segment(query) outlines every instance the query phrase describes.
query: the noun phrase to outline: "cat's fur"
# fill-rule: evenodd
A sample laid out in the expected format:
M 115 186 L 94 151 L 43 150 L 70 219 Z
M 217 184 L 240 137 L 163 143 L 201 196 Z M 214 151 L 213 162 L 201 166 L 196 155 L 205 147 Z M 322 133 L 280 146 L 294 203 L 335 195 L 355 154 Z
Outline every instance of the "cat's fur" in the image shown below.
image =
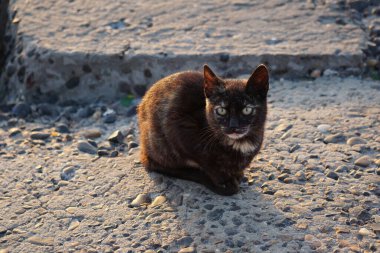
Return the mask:
M 267 68 L 263 65 L 259 66 L 248 80 L 222 79 L 216 76 L 209 67 L 205 64 L 203 74 L 198 72 L 183 72 L 171 75 L 162 79 L 153 85 L 147 92 L 138 108 L 138 120 L 140 131 L 141 155 L 141 161 L 148 171 L 154 171 L 180 178 L 195 181 L 203 184 L 215 192 L 222 195 L 231 195 L 237 193 L 239 189 L 239 183 L 243 175 L 243 171 L 259 151 L 262 144 L 267 110 L 267 103 L 266 99 L 269 86 L 269 80 Z

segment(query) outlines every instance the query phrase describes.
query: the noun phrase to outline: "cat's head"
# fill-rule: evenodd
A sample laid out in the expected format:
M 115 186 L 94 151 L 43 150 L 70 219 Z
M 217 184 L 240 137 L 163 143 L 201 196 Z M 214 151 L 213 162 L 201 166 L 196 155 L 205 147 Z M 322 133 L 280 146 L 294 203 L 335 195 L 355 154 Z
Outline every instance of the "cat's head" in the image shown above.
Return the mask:
M 206 64 L 204 67 L 204 91 L 206 98 L 206 116 L 210 126 L 216 131 L 226 136 L 230 139 L 235 140 L 243 138 L 253 131 L 262 129 L 266 118 L 266 100 L 269 87 L 269 74 L 267 68 L 263 65 L 258 66 L 248 80 L 224 79 L 218 77 L 213 72 Z

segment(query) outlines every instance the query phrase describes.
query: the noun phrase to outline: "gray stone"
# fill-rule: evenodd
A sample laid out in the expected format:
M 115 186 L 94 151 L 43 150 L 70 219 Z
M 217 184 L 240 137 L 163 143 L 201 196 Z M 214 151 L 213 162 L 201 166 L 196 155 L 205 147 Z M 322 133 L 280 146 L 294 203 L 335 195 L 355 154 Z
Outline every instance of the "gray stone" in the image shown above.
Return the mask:
M 70 131 L 67 125 L 62 123 L 60 123 L 56 125 L 55 130 L 60 133 L 70 133 Z
M 110 109 L 108 109 L 103 115 L 103 119 L 104 123 L 114 123 L 116 121 L 117 117 L 116 112 L 114 110 Z
M 195 253 L 196 251 L 194 247 L 185 247 L 187 248 L 183 248 L 178 251 L 178 253 Z
M 291 124 L 287 124 L 283 123 L 276 127 L 276 131 L 280 131 L 280 132 L 282 131 L 283 132 L 287 131 L 292 128 L 293 125 Z
M 45 140 L 49 138 L 50 136 L 50 134 L 48 133 L 39 132 L 35 132 L 31 134 L 30 137 L 31 139 L 36 140 Z
M 318 125 L 317 128 L 321 133 L 328 133 L 330 131 L 331 127 L 330 125 L 326 124 L 320 124 L 322 125 Z
M 102 134 L 102 132 L 98 129 L 88 129 L 81 131 L 81 135 L 86 138 L 89 139 L 94 139 L 99 138 Z
M 131 142 L 128 142 L 128 149 L 137 148 L 138 146 L 139 145 L 135 142 L 133 141 L 129 141 Z
M 62 180 L 68 181 L 72 179 L 75 175 L 76 169 L 76 167 L 72 166 L 67 167 L 63 168 L 63 169 L 60 176 Z
M 109 141 L 113 143 L 123 143 L 124 139 L 124 136 L 120 130 L 117 130 L 113 132 L 107 139 Z
M 356 160 L 355 160 L 354 164 L 358 166 L 364 167 L 368 167 L 372 162 L 372 159 L 368 156 L 363 156 L 361 157 Z
M 130 204 L 130 206 L 135 207 L 137 207 L 144 204 L 148 204 L 151 200 L 149 195 L 147 194 L 139 194 Z
M 347 140 L 347 144 L 351 146 L 359 144 L 365 144 L 366 142 L 365 140 L 359 137 L 352 137 Z
M 325 175 L 330 178 L 336 180 L 338 180 L 339 179 L 339 175 L 335 172 L 333 171 L 327 170 Z
M 79 151 L 90 154 L 97 154 L 97 148 L 92 145 L 87 141 L 79 141 L 77 147 Z
M 335 134 L 329 135 L 324 138 L 324 142 L 327 143 L 337 143 L 344 142 L 346 138 L 343 134 L 337 133 L 339 134 Z

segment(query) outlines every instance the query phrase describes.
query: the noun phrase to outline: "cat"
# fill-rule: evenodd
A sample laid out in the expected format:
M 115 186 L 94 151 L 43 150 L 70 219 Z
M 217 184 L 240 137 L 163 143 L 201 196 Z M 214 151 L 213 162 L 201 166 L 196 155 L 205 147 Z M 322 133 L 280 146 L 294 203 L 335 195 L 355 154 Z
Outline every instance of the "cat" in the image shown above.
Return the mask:
M 217 194 L 229 196 L 239 192 L 239 186 L 245 169 L 260 150 L 263 141 L 265 124 L 267 112 L 267 94 L 269 87 L 269 74 L 267 68 L 263 65 L 259 65 L 248 80 L 228 79 L 221 79 L 205 64 L 203 72 L 182 72 L 170 75 L 156 82 L 146 93 L 137 109 L 138 113 L 138 122 L 140 133 L 141 161 L 147 170 L 157 172 L 182 179 L 194 181 L 204 185 Z

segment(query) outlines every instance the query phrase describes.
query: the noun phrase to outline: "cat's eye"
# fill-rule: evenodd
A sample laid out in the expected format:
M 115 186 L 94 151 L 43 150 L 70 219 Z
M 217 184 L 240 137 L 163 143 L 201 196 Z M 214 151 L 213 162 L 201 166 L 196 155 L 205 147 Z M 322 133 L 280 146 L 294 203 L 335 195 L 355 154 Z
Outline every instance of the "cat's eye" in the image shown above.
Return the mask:
M 242 112 L 244 115 L 248 115 L 252 114 L 253 110 L 253 108 L 251 107 L 245 107 L 242 111 Z
M 221 116 L 223 116 L 227 114 L 227 110 L 225 108 L 221 107 L 217 107 L 216 109 L 216 113 Z

